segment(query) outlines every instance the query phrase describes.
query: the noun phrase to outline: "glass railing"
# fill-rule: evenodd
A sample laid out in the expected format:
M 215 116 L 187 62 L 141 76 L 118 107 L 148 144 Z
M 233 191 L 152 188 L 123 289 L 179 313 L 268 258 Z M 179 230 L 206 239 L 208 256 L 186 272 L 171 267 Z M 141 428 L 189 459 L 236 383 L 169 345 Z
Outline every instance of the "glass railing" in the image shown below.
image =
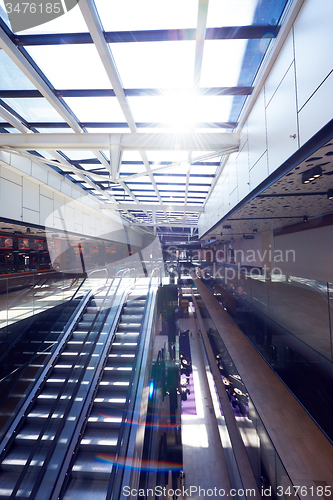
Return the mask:
M 333 432 L 331 421 L 333 410 L 332 390 L 333 330 L 333 313 L 332 309 L 333 287 L 332 283 L 281 274 L 263 275 L 259 269 L 240 269 L 237 265 L 219 264 L 218 268 L 201 265 L 204 270 L 203 281 L 234 320 L 243 332 L 330 439 L 333 441 Z
M 207 317 L 202 319 L 207 331 L 219 370 L 225 386 L 229 400 L 234 412 L 235 420 L 246 449 L 249 460 L 258 488 L 262 495 L 277 499 L 279 492 L 293 492 L 290 494 L 281 495 L 282 498 L 287 498 L 291 496 L 294 498 L 300 498 L 294 492 L 293 484 L 261 418 L 233 361 L 212 320 L 207 313 Z
M 251 269 L 229 264 L 219 264 L 218 267 L 204 266 L 205 270 L 202 276 L 205 282 L 213 281 L 215 294 L 225 304 L 231 315 L 245 311 L 248 304 L 261 314 L 268 318 L 286 332 L 290 333 L 303 343 L 329 360 L 333 362 L 333 327 L 332 323 L 333 311 L 333 284 L 328 282 L 281 274 L 264 275 L 257 269 Z M 227 292 L 229 297 L 223 297 L 223 290 Z
M 56 272 L 45 272 L 16 276 L 10 276 L 0 279 L 0 330 L 17 322 L 28 318 L 70 300 L 85 278 L 84 275 L 60 273 Z

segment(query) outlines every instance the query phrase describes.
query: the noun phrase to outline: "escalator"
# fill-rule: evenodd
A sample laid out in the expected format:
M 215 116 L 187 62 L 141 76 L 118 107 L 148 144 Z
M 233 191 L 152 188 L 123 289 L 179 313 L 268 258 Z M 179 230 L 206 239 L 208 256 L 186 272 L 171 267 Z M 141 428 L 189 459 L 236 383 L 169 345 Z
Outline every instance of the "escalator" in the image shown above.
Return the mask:
M 128 283 L 119 279 L 92 296 L 89 292 L 81 301 L 82 311 L 78 320 L 54 351 L 48 364 L 36 374 L 34 388 L 8 427 L 0 445 L 0 499 L 14 498 L 51 499 L 55 498 L 74 499 L 78 494 L 83 498 L 106 499 L 115 475 L 114 463 L 124 440 L 124 425 L 127 410 L 133 394 L 133 374 L 140 342 L 149 280 L 143 278 L 128 295 Z
M 137 296 L 137 292 L 132 292 L 128 298 L 106 363 L 84 432 L 82 436 L 77 455 L 70 469 L 70 478 L 68 486 L 63 489 L 61 498 L 68 500 L 76 500 L 78 495 L 83 500 L 94 495 L 94 500 L 101 500 L 106 498 L 120 434 L 120 430 L 124 417 L 124 413 L 128 397 L 131 376 L 139 339 L 140 328 L 145 307 L 146 295 Z

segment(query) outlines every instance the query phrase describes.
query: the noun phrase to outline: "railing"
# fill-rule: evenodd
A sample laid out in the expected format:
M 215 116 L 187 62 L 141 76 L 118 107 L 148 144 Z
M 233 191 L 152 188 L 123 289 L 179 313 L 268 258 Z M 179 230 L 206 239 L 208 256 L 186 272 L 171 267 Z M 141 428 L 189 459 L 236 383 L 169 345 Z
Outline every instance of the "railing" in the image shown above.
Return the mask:
M 217 332 L 216 325 L 212 319 L 203 319 L 194 298 L 198 328 L 200 332 L 205 351 L 212 375 L 215 381 L 222 379 L 228 391 L 228 383 L 233 382 L 239 391 L 238 403 L 242 408 L 247 422 L 244 426 L 244 418 L 234 418 L 232 423 L 238 426 L 239 434 L 242 438 L 259 491 L 271 491 L 270 496 L 277 498 L 277 491 L 290 491 L 293 498 L 299 498 L 294 492 L 293 484 L 287 471 L 252 400 L 242 379 L 223 341 L 219 335 L 214 335 L 214 342 L 211 342 L 207 334 L 205 323 L 211 325 L 213 323 Z M 229 429 L 230 417 L 221 407 L 232 443 L 232 433 L 233 429 Z M 219 384 L 215 382 L 215 390 L 219 391 Z M 233 466 L 237 470 L 238 459 Z M 227 399 L 228 406 L 232 402 Z M 242 474 L 240 469 L 241 480 L 243 480 Z M 224 399 L 220 397 L 220 404 Z M 256 447 L 258 452 L 253 452 Z
M 71 299 L 84 280 L 85 276 L 76 274 L 67 274 L 56 272 L 44 272 L 31 274 L 24 276 L 13 276 L 0 279 L 0 330 L 13 324 L 18 321 L 28 318 Z
M 209 263 L 202 264 L 202 277 L 205 283 L 220 284 L 234 299 L 234 306 L 229 302 L 230 306 L 244 309 L 248 306 L 253 308 L 315 351 L 329 360 L 333 362 L 333 283 L 322 281 L 282 274 L 270 274 L 264 275 L 259 268 L 246 268 L 240 265 Z

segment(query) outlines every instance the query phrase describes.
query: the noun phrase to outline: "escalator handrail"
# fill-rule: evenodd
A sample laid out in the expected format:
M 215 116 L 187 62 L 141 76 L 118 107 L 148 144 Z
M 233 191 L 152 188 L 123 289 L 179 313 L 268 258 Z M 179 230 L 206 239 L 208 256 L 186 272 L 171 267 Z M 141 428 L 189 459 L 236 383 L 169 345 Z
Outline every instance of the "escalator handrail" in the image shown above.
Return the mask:
M 133 378 L 137 376 L 136 371 L 139 356 L 138 355 L 142 341 L 142 335 L 146 317 L 152 285 L 154 275 L 158 270 L 161 276 L 161 268 L 156 266 L 152 271 L 149 283 L 146 301 L 144 309 L 138 338 L 139 340 L 137 345 L 129 385 L 129 390 L 130 394 L 128 394 L 123 412 L 124 415 L 128 415 L 128 420 L 132 422 L 134 418 L 130 418 L 129 415 L 133 413 L 137 392 L 138 379 L 135 385 Z M 116 477 L 119 473 L 120 465 L 117 461 L 122 447 L 123 451 L 127 450 L 129 441 L 130 426 L 126 426 L 123 421 L 120 429 L 115 455 L 115 461 L 113 464 L 106 500 L 110 500 L 112 498 L 120 498 L 120 490 L 121 478 L 117 481 L 116 492 L 114 486 L 116 481 Z M 132 407 L 129 411 L 130 402 Z M 125 431 L 127 435 L 124 437 Z M 141 367 L 139 371 L 141 373 Z

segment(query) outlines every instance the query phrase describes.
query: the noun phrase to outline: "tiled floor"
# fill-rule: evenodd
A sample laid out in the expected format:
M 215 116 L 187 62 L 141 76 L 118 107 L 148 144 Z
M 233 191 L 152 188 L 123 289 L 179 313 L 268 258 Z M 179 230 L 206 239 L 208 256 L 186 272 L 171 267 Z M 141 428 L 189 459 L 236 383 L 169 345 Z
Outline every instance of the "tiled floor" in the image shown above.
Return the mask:
M 200 339 L 198 335 L 193 311 L 190 307 L 189 319 L 180 319 L 180 330 L 190 330 L 189 338 L 190 342 L 194 395 L 195 412 L 182 412 L 182 431 L 183 459 L 186 489 L 192 486 L 191 499 L 207 498 L 209 494 L 204 494 L 203 490 L 207 491 L 215 488 L 229 490 L 230 485 L 216 417 L 207 379 L 205 365 L 201 350 Z

